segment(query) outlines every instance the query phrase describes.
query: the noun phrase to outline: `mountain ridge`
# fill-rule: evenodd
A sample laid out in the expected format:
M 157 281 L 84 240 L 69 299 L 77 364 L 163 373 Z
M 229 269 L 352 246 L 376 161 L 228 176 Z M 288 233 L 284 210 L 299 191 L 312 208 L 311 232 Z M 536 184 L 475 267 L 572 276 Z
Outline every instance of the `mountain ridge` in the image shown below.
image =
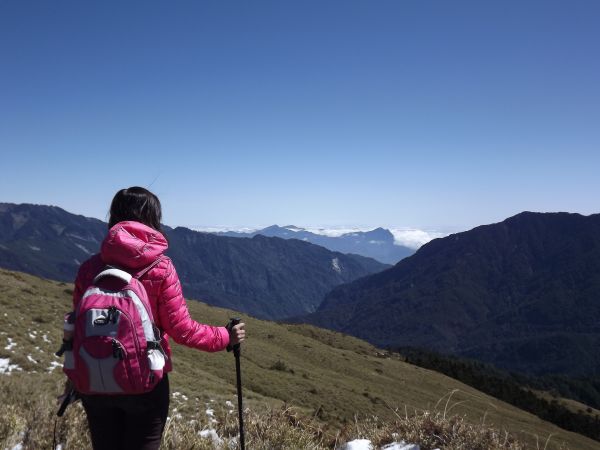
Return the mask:
M 478 359 L 506 369 L 536 374 L 559 373 L 588 375 L 600 373 L 600 363 L 594 356 L 600 342 L 600 325 L 596 319 L 600 311 L 600 245 L 600 214 L 585 216 L 573 213 L 535 213 L 526 211 L 495 224 L 483 225 L 468 231 L 437 239 L 423 246 L 412 256 L 401 261 L 391 268 L 337 287 L 327 295 L 317 312 L 304 318 L 306 322 L 348 333 L 385 347 L 416 347 Z
M 374 260 L 356 255 L 347 255 L 305 242 L 263 237 L 245 240 L 197 232 L 183 227 L 163 227 L 170 244 L 167 254 L 172 258 L 180 276 L 185 296 L 205 299 L 212 304 L 236 309 L 263 318 L 279 318 L 316 310 L 325 294 L 335 286 L 359 277 L 389 267 Z M 80 264 L 99 250 L 99 246 L 107 233 L 107 224 L 99 220 L 73 214 L 57 206 L 2 203 L 0 207 L 0 266 L 62 281 L 73 281 Z

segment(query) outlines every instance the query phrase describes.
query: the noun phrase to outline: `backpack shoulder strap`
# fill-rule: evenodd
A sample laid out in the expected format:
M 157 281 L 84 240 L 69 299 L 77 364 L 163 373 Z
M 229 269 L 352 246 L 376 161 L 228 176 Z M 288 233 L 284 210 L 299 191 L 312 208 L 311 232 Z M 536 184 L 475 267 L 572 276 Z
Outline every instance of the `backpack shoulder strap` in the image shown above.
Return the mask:
M 160 263 L 163 259 L 162 255 L 155 260 L 155 261 L 145 268 L 136 274 L 133 277 L 139 280 L 140 279 L 154 267 Z

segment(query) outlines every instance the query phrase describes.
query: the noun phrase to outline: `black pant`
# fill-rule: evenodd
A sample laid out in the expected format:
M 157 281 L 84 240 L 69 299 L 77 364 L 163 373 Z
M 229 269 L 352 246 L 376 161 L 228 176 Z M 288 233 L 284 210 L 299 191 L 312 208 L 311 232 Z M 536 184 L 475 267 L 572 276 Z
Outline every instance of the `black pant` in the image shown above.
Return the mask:
M 82 396 L 83 405 L 87 415 L 94 450 L 158 450 L 168 413 L 170 399 L 168 378 L 166 374 L 154 390 L 146 394 L 134 395 L 110 396 L 96 395 Z

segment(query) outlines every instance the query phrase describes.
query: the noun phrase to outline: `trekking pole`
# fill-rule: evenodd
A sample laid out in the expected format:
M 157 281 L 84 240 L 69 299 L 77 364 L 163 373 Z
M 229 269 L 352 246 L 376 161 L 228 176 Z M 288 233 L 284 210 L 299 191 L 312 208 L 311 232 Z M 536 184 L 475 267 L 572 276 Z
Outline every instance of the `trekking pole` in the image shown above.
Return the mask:
M 74 402 L 77 398 L 77 394 L 75 390 L 71 389 L 68 393 L 63 400 L 57 413 L 58 418 L 63 416 L 66 409 L 69 405 L 70 403 Z
M 57 417 L 55 419 L 53 437 L 53 444 L 52 448 L 53 450 L 57 448 L 57 444 L 56 433 L 57 429 L 58 419 L 64 415 L 65 411 L 69 405 L 71 403 L 75 402 L 78 398 L 77 392 L 72 388 L 65 396 L 63 400 L 57 413 Z
M 245 450 L 245 443 L 243 419 L 243 413 L 242 390 L 241 380 L 240 357 L 240 345 L 239 343 L 232 346 L 228 344 L 227 351 L 229 352 L 233 350 L 235 359 L 236 367 L 237 390 L 238 404 L 239 429 L 240 437 L 240 449 Z M 231 331 L 234 326 L 240 323 L 240 318 L 231 318 L 226 328 Z

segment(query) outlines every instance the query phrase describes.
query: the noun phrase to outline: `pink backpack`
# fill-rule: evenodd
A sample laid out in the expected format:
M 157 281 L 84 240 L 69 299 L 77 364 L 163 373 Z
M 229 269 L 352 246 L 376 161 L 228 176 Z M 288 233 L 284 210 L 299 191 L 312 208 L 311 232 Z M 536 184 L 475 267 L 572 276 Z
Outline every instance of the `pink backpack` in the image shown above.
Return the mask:
M 139 394 L 151 391 L 162 378 L 166 355 L 160 345 L 160 332 L 154 323 L 152 312 L 146 291 L 139 279 L 160 261 L 160 257 L 153 264 L 134 276 L 123 270 L 108 266 L 97 275 L 80 300 L 74 315 L 74 325 L 72 343 L 72 349 L 66 348 L 65 355 L 64 372 L 74 384 L 76 391 L 83 394 Z

